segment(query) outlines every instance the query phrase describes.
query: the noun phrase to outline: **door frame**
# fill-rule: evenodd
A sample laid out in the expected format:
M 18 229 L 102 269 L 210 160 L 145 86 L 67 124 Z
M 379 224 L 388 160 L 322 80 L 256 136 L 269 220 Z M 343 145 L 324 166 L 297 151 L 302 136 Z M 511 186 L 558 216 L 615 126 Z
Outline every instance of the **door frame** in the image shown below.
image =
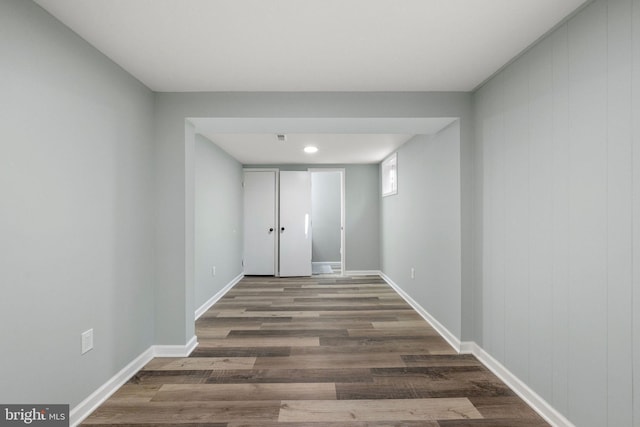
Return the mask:
M 274 239 L 274 277 L 279 277 L 279 235 L 278 231 L 280 227 L 280 222 L 279 218 L 280 214 L 279 198 L 279 192 L 280 170 L 277 168 L 245 168 L 243 170 L 243 179 L 245 172 L 274 172 L 275 176 L 275 224 L 274 224 L 276 235 Z M 244 255 L 245 251 L 244 244 L 244 235 L 243 238 L 243 264 L 244 262 Z M 244 191 L 244 178 L 243 180 L 243 193 Z M 243 207 L 243 215 L 244 213 L 244 205 Z M 243 268 L 243 274 L 244 272 L 244 266 Z
M 325 168 L 319 167 L 317 168 L 308 168 L 309 173 L 336 172 L 340 172 L 340 178 L 341 193 L 340 198 L 340 214 L 341 230 L 340 241 L 341 249 L 340 247 L 341 257 L 341 276 L 345 276 L 346 268 L 346 241 L 345 237 L 346 233 L 346 181 L 345 183 L 346 172 L 346 168 Z M 312 219 L 311 217 L 313 228 L 313 216 Z M 313 238 L 313 232 L 312 234 L 312 240 Z

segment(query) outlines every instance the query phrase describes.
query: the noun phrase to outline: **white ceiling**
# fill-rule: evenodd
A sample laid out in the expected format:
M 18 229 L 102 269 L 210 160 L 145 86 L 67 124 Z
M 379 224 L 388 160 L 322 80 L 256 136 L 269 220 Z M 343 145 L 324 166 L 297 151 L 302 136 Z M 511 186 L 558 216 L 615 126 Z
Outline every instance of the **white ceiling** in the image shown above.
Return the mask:
M 453 118 L 387 119 L 330 119 L 243 119 L 189 118 L 189 122 L 194 126 L 195 132 L 205 136 L 244 165 L 267 164 L 305 164 L 378 163 L 416 134 L 434 135 L 457 119 Z M 315 146 L 320 150 L 314 154 L 307 154 L 302 150 L 309 145 Z M 286 134 L 286 141 L 282 142 L 277 139 L 277 134 Z
M 34 0 L 103 53 L 155 91 L 468 91 L 473 89 L 586 1 L 583 0 L 64 0 Z
M 160 92 L 217 91 L 471 91 L 588 0 L 34 0 L 41 6 L 151 89 Z M 334 120 L 319 127 L 298 121 L 293 128 L 278 128 L 278 121 L 256 119 L 240 127 L 210 118 L 190 119 L 197 130 L 244 164 L 303 163 L 377 163 L 415 134 L 433 134 L 455 119 L 424 119 L 420 122 L 368 120 L 358 122 Z M 311 157 L 301 151 L 306 142 L 316 144 L 321 151 Z M 289 132 L 287 143 L 277 143 L 275 133 Z
M 305 164 L 378 163 L 388 155 L 410 139 L 414 135 L 392 134 L 286 134 L 286 142 L 277 141 L 276 134 L 211 134 L 205 136 L 244 165 L 293 164 Z M 303 151 L 304 147 L 309 145 L 318 147 L 319 151 L 314 154 L 308 154 Z

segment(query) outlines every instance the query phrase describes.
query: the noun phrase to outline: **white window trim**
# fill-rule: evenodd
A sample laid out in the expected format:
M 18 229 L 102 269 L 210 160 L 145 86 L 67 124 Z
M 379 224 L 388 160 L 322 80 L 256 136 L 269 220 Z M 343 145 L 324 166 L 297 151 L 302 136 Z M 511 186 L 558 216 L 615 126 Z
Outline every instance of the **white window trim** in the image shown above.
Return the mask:
M 398 190 L 398 172 L 397 174 L 398 167 L 397 156 L 397 152 L 391 155 L 381 162 L 381 187 L 382 197 L 385 197 L 397 194 Z

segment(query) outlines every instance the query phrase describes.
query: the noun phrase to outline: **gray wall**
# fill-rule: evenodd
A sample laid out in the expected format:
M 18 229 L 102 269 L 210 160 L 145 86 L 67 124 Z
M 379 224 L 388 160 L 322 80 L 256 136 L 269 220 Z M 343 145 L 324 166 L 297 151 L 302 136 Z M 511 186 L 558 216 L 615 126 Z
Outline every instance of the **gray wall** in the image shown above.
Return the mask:
M 402 286 L 464 340 L 473 339 L 579 426 L 636 425 L 640 422 L 640 385 L 640 315 L 640 251 L 640 0 L 597 0 L 486 84 L 474 97 L 461 93 L 216 93 L 154 94 L 34 4 L 23 0 L 0 1 L 0 142 L 0 281 L 3 285 L 0 314 L 3 349 L 0 402 L 55 401 L 75 405 L 152 344 L 185 344 L 193 335 L 193 313 L 198 301 L 219 287 L 215 283 L 202 293 L 196 285 L 196 198 L 197 144 L 187 117 L 210 117 L 231 121 L 243 119 L 460 117 L 460 313 L 440 313 L 412 283 Z M 380 248 L 371 194 L 378 195 L 378 167 L 373 165 L 347 171 L 347 229 L 360 234 L 350 239 Z M 380 266 L 375 256 L 347 246 L 347 269 L 374 269 Z M 79 334 L 90 327 L 95 329 L 95 349 L 80 357 Z M 387 266 L 392 275 L 406 275 L 406 265 Z M 474 146 L 471 117 L 478 116 Z M 418 152 L 433 142 L 416 142 Z M 391 258 L 383 253 L 383 269 Z M 451 295 L 434 295 L 452 302 Z
M 1 346 L 0 401 L 4 403 L 46 402 L 78 404 L 153 343 L 154 325 L 153 256 L 154 252 L 153 207 L 153 95 L 150 91 L 32 2 L 21 0 L 0 1 L 0 170 L 0 252 L 0 340 Z M 80 333 L 93 327 L 95 350 L 80 355 Z
M 194 165 L 190 157 L 193 143 L 185 134 L 185 117 L 213 117 L 226 126 L 224 132 L 243 132 L 236 123 L 245 123 L 249 117 L 252 123 L 262 124 L 271 119 L 281 119 L 280 132 L 290 132 L 288 124 L 308 117 L 339 119 L 364 118 L 377 120 L 386 118 L 461 117 L 461 145 L 462 233 L 463 251 L 462 255 L 463 301 L 463 337 L 466 325 L 473 325 L 473 306 L 467 303 L 473 303 L 471 243 L 472 239 L 471 214 L 473 163 L 471 96 L 465 93 L 248 93 L 158 93 L 155 98 L 156 148 L 156 185 L 158 189 L 155 203 L 157 223 L 156 248 L 157 259 L 156 280 L 157 292 L 156 341 L 160 344 L 185 344 L 193 335 L 193 307 L 186 296 L 193 294 L 193 281 L 189 279 L 189 266 L 195 264 L 188 249 L 194 233 L 194 207 L 189 202 L 193 187 Z M 378 174 L 377 165 L 353 172 L 346 182 L 348 194 L 349 186 L 371 181 Z M 364 210 L 369 196 L 354 194 L 353 209 L 347 200 L 347 210 L 352 209 L 365 220 L 372 221 Z M 347 245 L 347 268 L 361 265 L 362 259 L 356 254 L 350 258 Z M 378 232 L 361 237 L 375 241 Z M 375 265 L 362 264 L 363 268 L 376 267 L 377 259 Z M 252 131 L 261 133 L 265 130 L 254 127 Z M 359 225 L 346 223 L 347 228 Z M 307 128 L 299 131 L 311 131 Z
M 351 165 L 346 167 L 345 184 L 346 188 L 345 227 L 345 270 L 349 271 L 358 270 L 379 270 L 380 245 L 379 172 L 379 165 Z
M 312 211 L 311 216 L 313 229 L 312 240 L 312 262 L 341 262 L 341 256 L 340 252 L 341 240 L 341 174 L 337 171 L 332 172 L 322 172 L 312 173 L 311 177 L 312 181 Z
M 194 300 L 195 308 L 199 308 L 233 279 L 242 272 L 242 220 L 243 216 L 242 165 L 206 138 L 198 134 L 195 137 L 195 273 Z M 212 276 L 212 266 L 216 266 L 216 276 Z
M 463 205 L 471 200 L 472 123 L 470 94 L 458 93 L 214 93 L 154 94 L 30 1 L 8 0 L 1 3 L 0 78 L 3 99 L 1 120 L 2 236 L 2 283 L 9 283 L 1 312 L 3 323 L 15 326 L 2 332 L 1 341 L 12 350 L 5 360 L 12 371 L 3 373 L 3 401 L 65 401 L 74 405 L 152 344 L 184 344 L 194 336 L 196 232 L 196 150 L 194 129 L 185 119 L 192 117 L 212 117 L 230 123 L 249 118 L 290 120 L 312 118 L 381 120 L 387 118 L 402 120 L 427 117 L 462 117 L 462 175 Z M 378 168 L 373 165 L 347 172 L 347 193 L 354 195 L 345 208 L 353 213 L 346 225 L 374 254 L 347 247 L 347 268 L 378 269 L 378 226 L 377 207 Z M 97 348 L 83 357 L 79 357 L 79 333 L 93 326 Z M 463 298 L 473 295 L 468 266 L 463 251 Z M 463 208 L 462 241 L 471 241 L 471 211 Z M 52 363 L 41 363 L 43 347 Z M 352 189 L 372 187 L 359 193 Z
M 321 167 L 332 168 L 345 168 L 345 271 L 380 270 L 379 258 L 380 254 L 379 232 L 380 228 L 379 213 L 379 165 L 358 165 L 350 164 L 348 165 L 256 165 L 244 166 L 248 168 L 277 168 L 281 170 L 304 170 Z
M 158 93 L 155 97 L 155 120 L 156 201 L 156 250 L 157 258 L 156 281 L 156 343 L 161 344 L 185 344 L 193 335 L 193 302 L 188 300 L 194 286 L 189 267 L 195 265 L 188 246 L 193 242 L 194 226 L 194 205 L 190 203 L 194 184 L 193 142 L 185 133 L 185 117 L 211 117 L 226 125 L 225 131 L 242 132 L 248 129 L 235 126 L 249 118 L 259 124 L 275 118 L 285 122 L 281 132 L 289 132 L 287 123 L 304 118 L 330 118 L 334 120 L 357 118 L 375 120 L 387 118 L 460 117 L 461 121 L 462 260 L 463 319 L 462 335 L 473 326 L 472 238 L 473 157 L 471 95 L 463 93 L 294 93 Z M 347 194 L 350 185 L 369 182 L 378 175 L 377 165 L 367 169 L 359 170 L 347 178 Z M 352 209 L 347 201 L 347 211 L 355 209 L 354 217 L 373 222 L 366 209 L 368 196 L 355 194 Z M 349 256 L 350 249 L 347 245 L 347 268 L 361 265 L 365 268 L 372 268 L 376 265 L 368 265 L 356 254 Z M 373 233 L 362 238 L 376 241 L 378 233 Z M 360 224 L 347 222 L 346 226 L 356 230 Z M 254 127 L 252 131 L 265 132 Z
M 382 271 L 458 338 L 461 336 L 461 240 L 460 169 L 460 128 L 458 120 L 435 136 L 419 135 L 411 139 L 398 150 L 398 194 L 381 198 Z M 410 269 L 415 267 L 415 278 L 411 280 Z
M 482 253 L 482 344 L 485 349 L 578 426 L 628 426 L 640 424 L 640 393 L 631 391 L 640 389 L 640 160 L 640 0 L 599 0 L 590 5 L 486 84 L 476 95 L 478 145 L 477 170 L 482 181 L 481 206 L 482 222 L 476 225 Z

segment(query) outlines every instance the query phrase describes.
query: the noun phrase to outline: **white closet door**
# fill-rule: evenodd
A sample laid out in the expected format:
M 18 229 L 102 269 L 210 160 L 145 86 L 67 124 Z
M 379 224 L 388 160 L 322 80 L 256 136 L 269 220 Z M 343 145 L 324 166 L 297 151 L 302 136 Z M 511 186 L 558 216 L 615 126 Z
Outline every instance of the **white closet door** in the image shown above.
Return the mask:
M 276 238 L 277 234 L 276 225 L 276 171 L 244 171 L 244 274 L 249 275 L 276 275 Z
M 312 254 L 311 223 L 311 177 L 309 172 L 280 171 L 280 276 L 284 277 L 299 276 L 311 276 L 312 268 L 311 260 Z

